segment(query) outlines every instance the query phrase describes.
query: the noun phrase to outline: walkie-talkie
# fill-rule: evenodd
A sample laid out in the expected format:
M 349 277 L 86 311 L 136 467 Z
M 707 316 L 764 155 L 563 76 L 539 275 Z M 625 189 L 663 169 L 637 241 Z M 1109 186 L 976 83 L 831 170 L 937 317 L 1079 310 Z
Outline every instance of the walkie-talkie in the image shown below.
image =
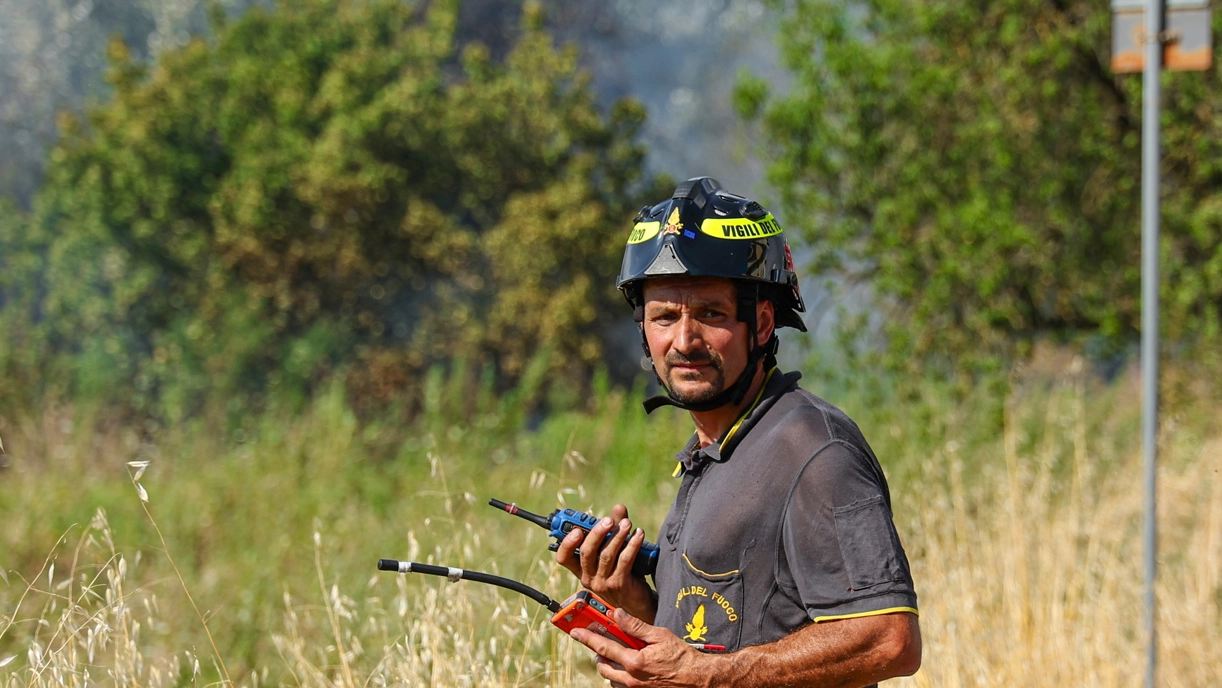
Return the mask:
M 556 540 L 547 547 L 553 552 L 558 549 L 560 541 L 575 528 L 580 529 L 588 533 L 601 519 L 590 514 L 572 509 L 557 509 L 546 517 L 522 509 L 514 503 L 508 503 L 495 499 L 490 499 L 489 504 L 496 508 L 529 521 L 549 530 L 549 536 Z M 652 575 L 656 569 L 659 549 L 657 544 L 644 541 L 633 563 L 632 573 L 641 576 Z M 614 536 L 614 531 L 607 535 L 604 544 Z

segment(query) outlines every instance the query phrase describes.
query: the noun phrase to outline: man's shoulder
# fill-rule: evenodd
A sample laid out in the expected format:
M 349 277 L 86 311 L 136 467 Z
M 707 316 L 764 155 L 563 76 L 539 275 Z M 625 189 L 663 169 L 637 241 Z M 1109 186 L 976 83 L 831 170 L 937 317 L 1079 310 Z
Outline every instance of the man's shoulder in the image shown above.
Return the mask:
M 833 403 L 801 387 L 796 380 L 779 393 L 761 425 L 777 431 L 807 433 L 811 439 L 840 440 L 856 444 L 865 440 L 856 422 L 843 410 Z

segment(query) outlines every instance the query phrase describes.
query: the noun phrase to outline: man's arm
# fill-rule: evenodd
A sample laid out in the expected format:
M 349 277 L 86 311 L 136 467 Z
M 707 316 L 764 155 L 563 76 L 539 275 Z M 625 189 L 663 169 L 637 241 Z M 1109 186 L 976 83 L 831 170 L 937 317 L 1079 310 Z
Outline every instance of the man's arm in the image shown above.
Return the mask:
M 746 648 L 730 654 L 706 654 L 692 648 L 667 629 L 650 625 L 618 609 L 615 620 L 626 632 L 650 644 L 641 650 L 632 650 L 582 628 L 571 631 L 571 636 L 599 654 L 599 674 L 618 686 L 714 687 L 725 686 L 764 688 L 771 686 L 865 686 L 891 677 L 914 674 L 921 664 L 921 640 L 916 614 L 901 612 L 811 624 L 774 643 Z

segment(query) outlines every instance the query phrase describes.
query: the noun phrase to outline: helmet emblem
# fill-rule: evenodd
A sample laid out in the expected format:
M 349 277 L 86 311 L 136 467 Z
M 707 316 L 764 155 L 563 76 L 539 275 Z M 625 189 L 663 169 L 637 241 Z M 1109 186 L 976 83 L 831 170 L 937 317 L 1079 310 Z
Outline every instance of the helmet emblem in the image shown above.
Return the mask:
M 672 209 L 672 211 L 668 218 L 666 223 L 663 228 L 662 235 L 673 234 L 680 234 L 680 233 L 684 226 L 680 219 L 678 208 L 677 207 Z

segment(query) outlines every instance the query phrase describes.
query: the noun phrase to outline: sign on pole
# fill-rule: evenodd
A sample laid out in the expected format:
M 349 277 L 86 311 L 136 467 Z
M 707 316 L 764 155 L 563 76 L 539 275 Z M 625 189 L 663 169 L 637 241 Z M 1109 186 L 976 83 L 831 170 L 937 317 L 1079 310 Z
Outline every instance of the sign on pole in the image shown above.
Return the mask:
M 1211 68 L 1213 52 L 1212 45 L 1211 12 L 1208 0 L 1166 0 L 1164 27 L 1160 41 L 1163 46 L 1163 65 L 1165 69 L 1175 71 L 1202 71 Z M 1112 0 L 1113 20 L 1113 45 L 1111 66 L 1114 73 L 1142 73 L 1146 59 L 1146 6 L 1149 0 Z

